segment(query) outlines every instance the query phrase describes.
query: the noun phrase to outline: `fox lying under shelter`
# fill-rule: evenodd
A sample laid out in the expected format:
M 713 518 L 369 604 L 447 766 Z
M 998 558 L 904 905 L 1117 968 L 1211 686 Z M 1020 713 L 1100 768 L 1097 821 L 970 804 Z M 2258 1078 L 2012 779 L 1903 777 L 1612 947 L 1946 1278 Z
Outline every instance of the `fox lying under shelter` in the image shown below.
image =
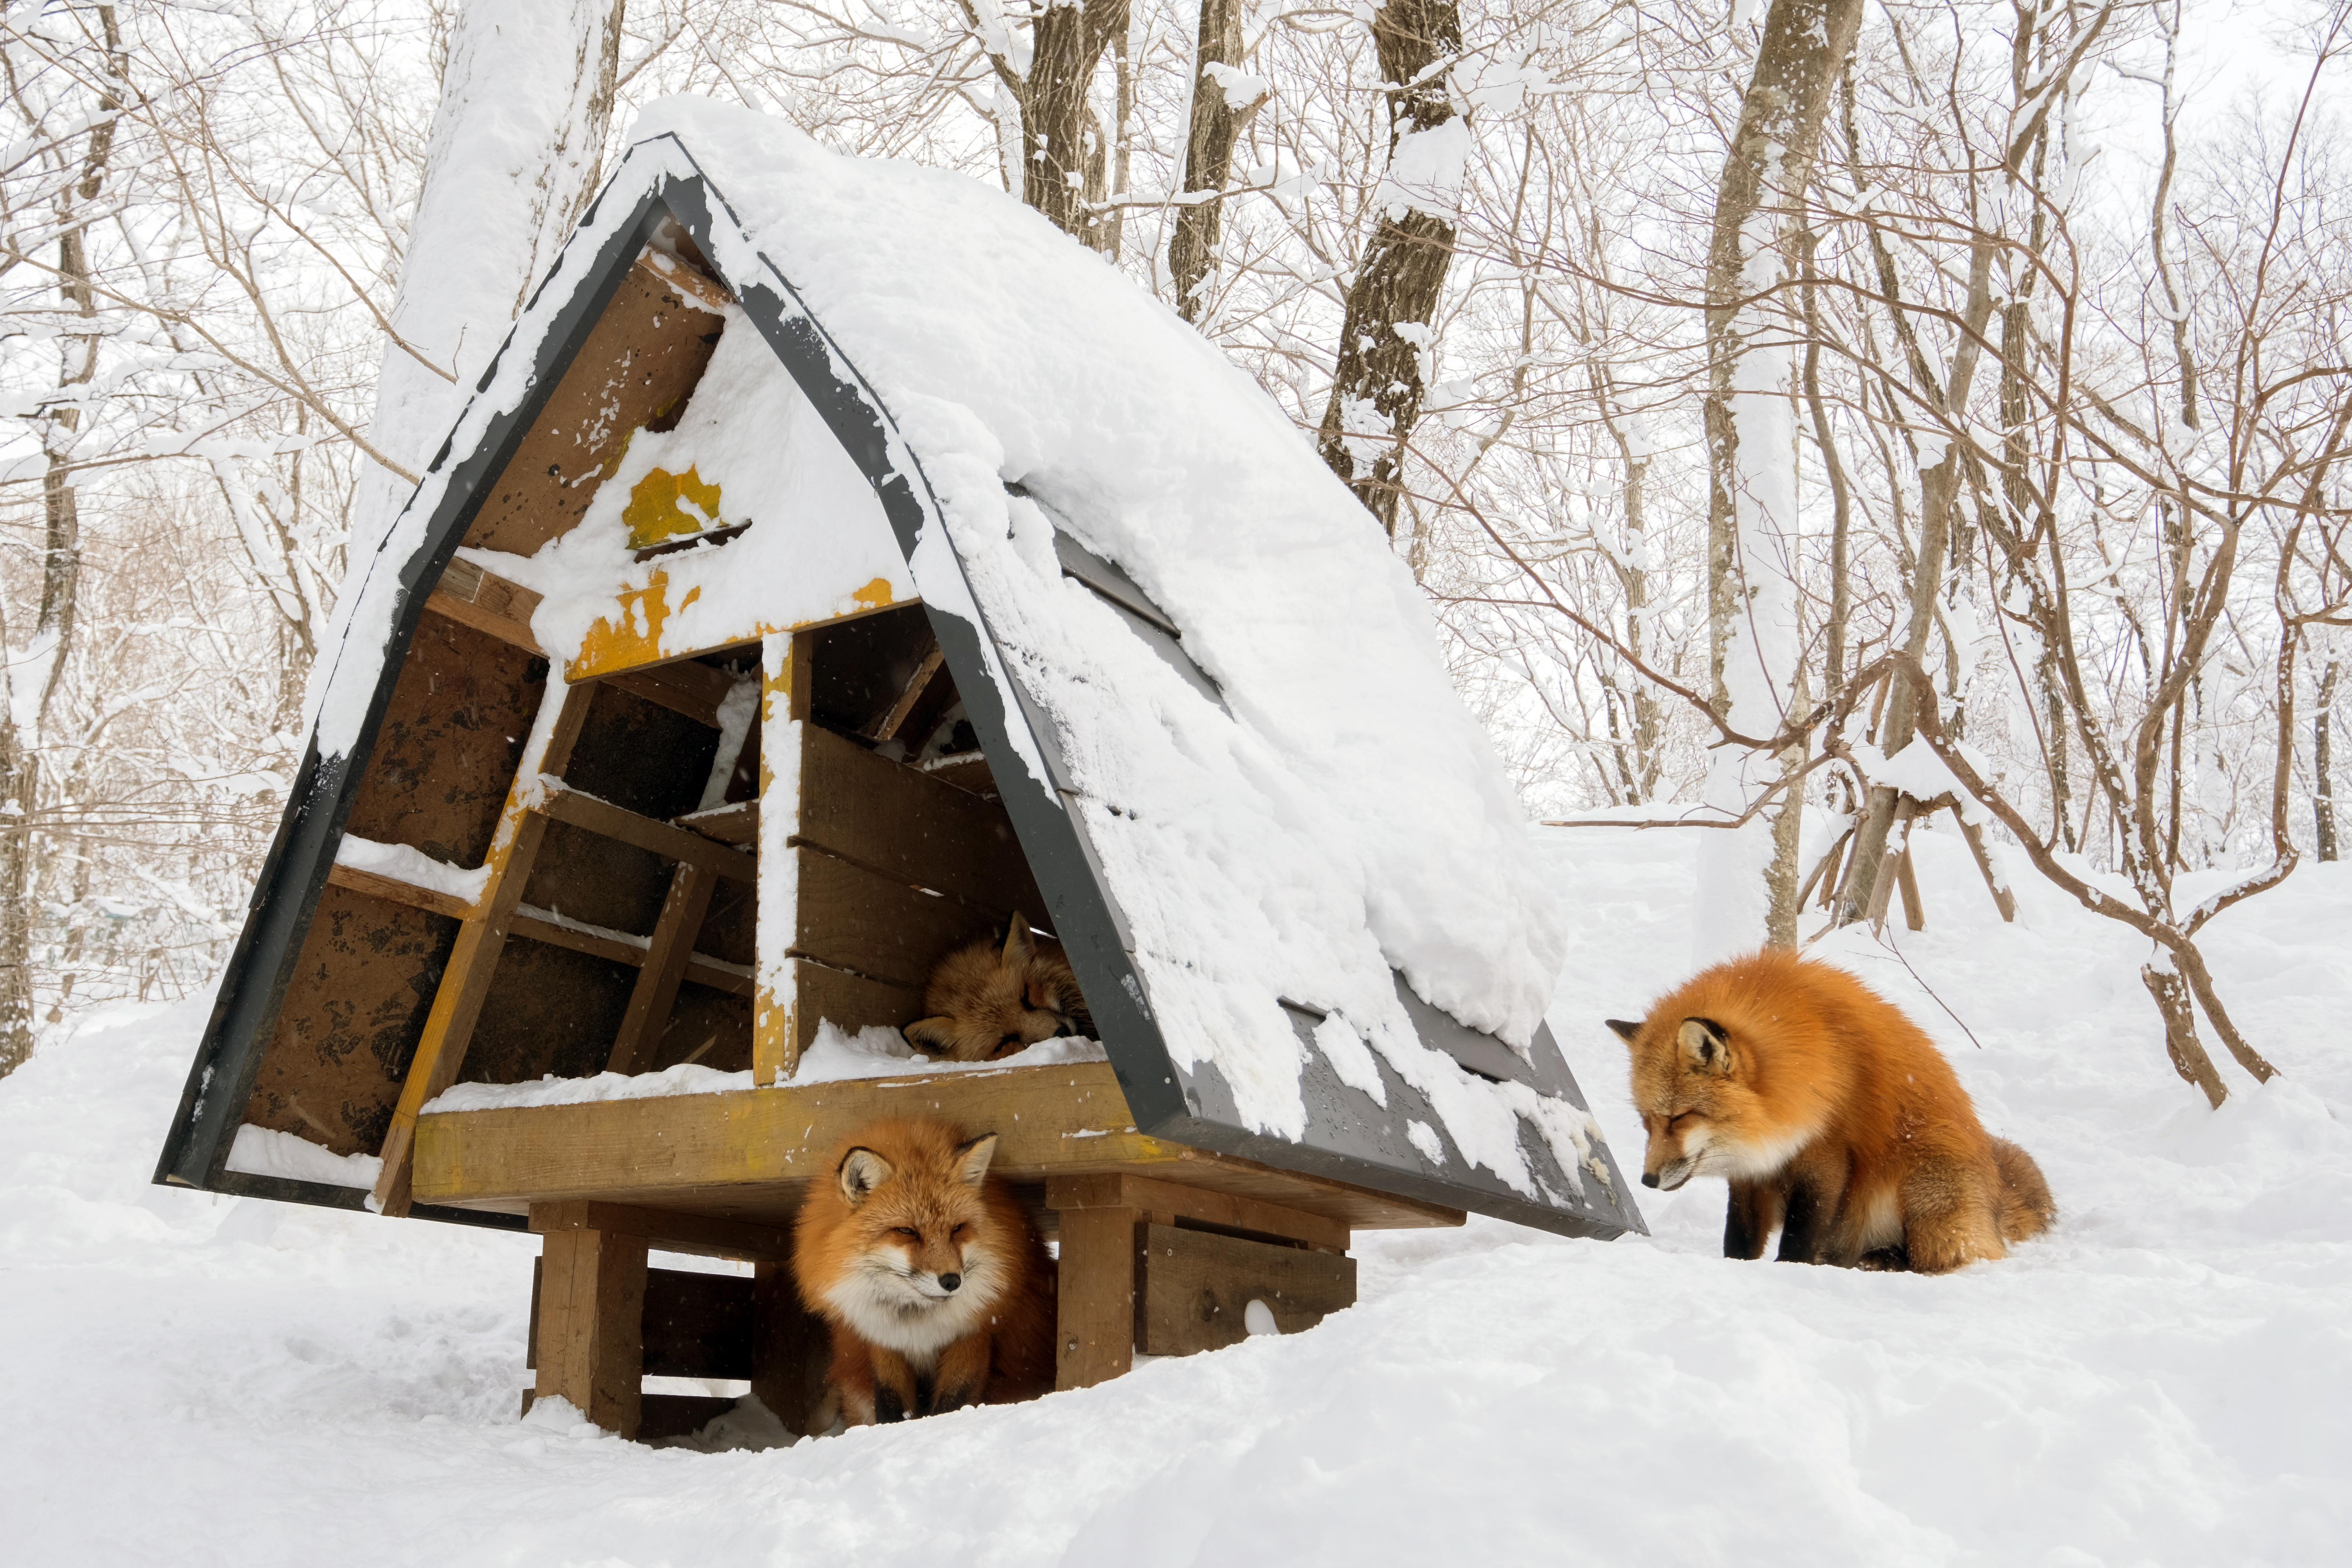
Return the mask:
M 1756 1259 L 1774 1228 L 1780 1229 L 1780 1259 L 1941 1273 L 1981 1258 L 2004 1258 L 2008 1245 L 2042 1233 L 2056 1211 L 2040 1168 L 2021 1147 L 1987 1134 L 1948 1063 L 1915 1023 L 1849 973 L 1781 952 L 1765 952 L 1711 967 L 1655 1004 L 1643 1021 L 1608 1020 L 1631 1048 L 1633 1098 L 1648 1134 L 1643 1184 L 1669 1192 L 1703 1174 L 1729 1180 L 1724 1255 Z
M 933 1015 L 907 1025 L 902 1032 L 910 1042 L 954 1060 L 984 1060 L 1012 1054 L 1043 1040 L 1060 1036 L 1091 1037 L 1095 1026 L 1060 943 L 1034 936 L 1023 914 L 1014 913 L 1001 944 L 993 937 L 984 937 L 952 952 L 935 967 L 927 984 L 924 1005 Z
M 895 1421 L 979 1403 L 1010 1403 L 1048 1393 L 1055 1383 L 1055 1269 L 1027 1212 L 1006 1183 L 987 1175 L 996 1134 L 969 1139 L 947 1121 L 924 1118 L 877 1120 L 852 1135 L 833 1154 L 832 1179 L 812 1182 L 794 1226 L 793 1266 L 802 1300 L 832 1331 L 826 1393 L 810 1421 L 811 1432 L 824 1433 L 838 1416 L 851 1426 Z

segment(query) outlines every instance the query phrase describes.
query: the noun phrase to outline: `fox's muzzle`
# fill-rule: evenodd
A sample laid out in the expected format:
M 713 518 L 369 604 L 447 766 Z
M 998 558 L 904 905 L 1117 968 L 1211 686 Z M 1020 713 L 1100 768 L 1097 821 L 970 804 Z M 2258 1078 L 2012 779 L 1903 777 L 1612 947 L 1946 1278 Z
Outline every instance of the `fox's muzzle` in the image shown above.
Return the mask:
M 1645 1187 L 1670 1192 L 1677 1189 L 1690 1179 L 1696 1161 L 1686 1157 L 1664 1163 L 1653 1171 L 1645 1171 L 1642 1179 Z

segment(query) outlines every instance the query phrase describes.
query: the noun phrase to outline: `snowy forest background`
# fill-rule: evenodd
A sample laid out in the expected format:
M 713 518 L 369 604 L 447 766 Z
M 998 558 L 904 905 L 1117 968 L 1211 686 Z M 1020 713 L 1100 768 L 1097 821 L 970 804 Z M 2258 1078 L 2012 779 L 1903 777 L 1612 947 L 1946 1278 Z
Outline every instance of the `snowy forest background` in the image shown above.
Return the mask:
M 2036 876 L 2149 938 L 2146 983 L 2179 1071 L 2219 1103 L 2236 1068 L 2268 1077 L 2195 945 L 2206 920 L 2336 850 L 2352 517 L 2352 183 L 2339 113 L 2352 3 L 2150 0 L 1391 0 L 1388 5 L 1090 0 L 1031 10 L 994 0 L 541 0 L 25 4 L 0 16 L 9 117 L 0 210 L 0 605 L 9 683 L 0 751 L 0 1073 L 69 1008 L 203 990 L 226 955 L 304 745 L 303 692 L 349 554 L 398 502 L 496 339 L 432 313 L 433 280 L 492 275 L 511 315 L 648 99 L 684 90 L 748 102 L 843 150 L 950 166 L 1016 193 L 1185 314 L 1268 390 L 1381 521 L 1434 605 L 1451 667 L 1537 818 L 1690 822 L 1730 945 L 1790 940 L 1886 912 L 1910 816 L 1970 838 L 1992 896 Z

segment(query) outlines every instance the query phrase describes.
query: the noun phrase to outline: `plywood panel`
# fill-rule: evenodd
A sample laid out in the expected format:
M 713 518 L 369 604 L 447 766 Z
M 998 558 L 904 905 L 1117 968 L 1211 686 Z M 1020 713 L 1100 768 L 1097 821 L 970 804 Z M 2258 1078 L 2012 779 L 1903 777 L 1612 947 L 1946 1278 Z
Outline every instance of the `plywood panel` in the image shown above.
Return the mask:
M 535 942 L 509 941 L 502 949 L 459 1075 L 460 1081 L 506 1083 L 534 1080 L 550 1072 L 560 1078 L 592 1076 L 604 1069 L 638 973 L 636 967 Z
M 1246 1338 L 1245 1307 L 1253 1300 L 1265 1300 L 1282 1333 L 1302 1331 L 1356 1301 L 1356 1260 L 1348 1257 L 1160 1225 L 1145 1226 L 1139 1349 L 1152 1355 L 1182 1355 L 1228 1346 Z
M 794 960 L 788 967 L 793 982 L 793 1026 L 799 1053 L 804 1053 L 813 1044 L 821 1023 L 829 1021 L 852 1035 L 871 1025 L 899 1028 L 924 1016 L 921 991 L 845 972 L 806 960 Z
M 584 728 L 562 779 L 571 786 L 636 814 L 664 821 L 698 807 L 719 744 L 719 731 L 710 725 L 606 681 L 599 683 Z M 691 663 L 676 668 L 697 669 L 716 679 L 722 689 L 730 683 L 719 672 Z
M 554 910 L 574 921 L 638 936 L 649 935 L 667 893 L 671 870 L 661 856 L 563 822 L 551 822 L 521 901 L 530 908 Z
M 681 288 L 642 261 L 631 268 L 488 494 L 467 535 L 467 545 L 527 556 L 577 522 L 638 426 L 666 426 L 684 406 L 716 347 L 723 318 L 690 300 Z
M 747 1070 L 751 1065 L 751 1005 L 747 980 L 742 994 L 731 994 L 692 983 L 690 968 L 688 982 L 680 987 L 654 1058 L 653 1070 L 661 1070 L 691 1058 L 698 1065 L 726 1073 Z
M 412 846 L 448 864 L 469 868 L 481 865 L 543 694 L 548 666 L 545 659 L 450 619 L 423 617 L 392 695 L 345 830 L 362 838 Z
M 796 848 L 798 899 L 793 954 L 919 991 L 938 961 L 962 942 L 992 933 L 993 919 L 954 900 L 923 892 L 819 850 Z
M 1045 905 L 1003 807 L 869 751 L 815 725 L 805 725 L 800 814 L 794 837 L 897 879 L 951 895 L 1000 916 L 1018 910 L 1035 923 L 1046 920 Z
M 338 1154 L 375 1153 L 381 1149 L 403 1081 L 457 932 L 457 921 L 331 884 L 322 893 L 243 1120 L 319 1142 Z
M 715 891 L 695 946 L 698 952 L 729 963 L 750 965 L 754 960 L 757 910 L 757 890 L 755 882 L 721 879 Z

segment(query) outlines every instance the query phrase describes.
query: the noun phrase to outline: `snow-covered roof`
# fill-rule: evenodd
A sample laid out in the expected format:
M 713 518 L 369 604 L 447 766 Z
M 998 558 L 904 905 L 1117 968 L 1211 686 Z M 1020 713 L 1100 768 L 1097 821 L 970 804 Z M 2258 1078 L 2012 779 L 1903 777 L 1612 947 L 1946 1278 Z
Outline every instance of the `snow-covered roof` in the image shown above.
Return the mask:
M 1542 1020 L 1565 950 L 1564 922 L 1533 867 L 1523 815 L 1487 739 L 1450 687 L 1427 605 L 1375 524 L 1266 394 L 1164 306 L 1014 199 L 952 172 L 832 153 L 791 126 L 730 105 L 671 98 L 645 112 L 629 152 L 458 421 L 449 444 L 347 598 L 344 636 L 314 694 L 316 752 L 331 766 L 371 721 L 408 602 L 432 585 L 488 450 L 529 406 L 606 272 L 627 265 L 662 213 L 681 223 L 773 354 L 769 366 L 745 363 L 738 331 L 710 374 L 740 377 L 741 429 L 709 429 L 697 459 L 784 471 L 777 454 L 823 422 L 868 484 L 862 493 L 816 461 L 803 478 L 728 483 L 773 499 L 819 485 L 845 540 L 887 521 L 989 752 L 1007 805 L 1145 1131 L 1475 1206 L 1460 1184 L 1578 1229 L 1640 1225 Z M 729 561 L 725 593 L 792 596 L 795 573 L 770 549 Z M 576 648 L 586 626 L 550 608 L 534 626 L 551 656 Z M 629 560 L 583 525 L 542 552 L 542 575 L 569 550 Z

